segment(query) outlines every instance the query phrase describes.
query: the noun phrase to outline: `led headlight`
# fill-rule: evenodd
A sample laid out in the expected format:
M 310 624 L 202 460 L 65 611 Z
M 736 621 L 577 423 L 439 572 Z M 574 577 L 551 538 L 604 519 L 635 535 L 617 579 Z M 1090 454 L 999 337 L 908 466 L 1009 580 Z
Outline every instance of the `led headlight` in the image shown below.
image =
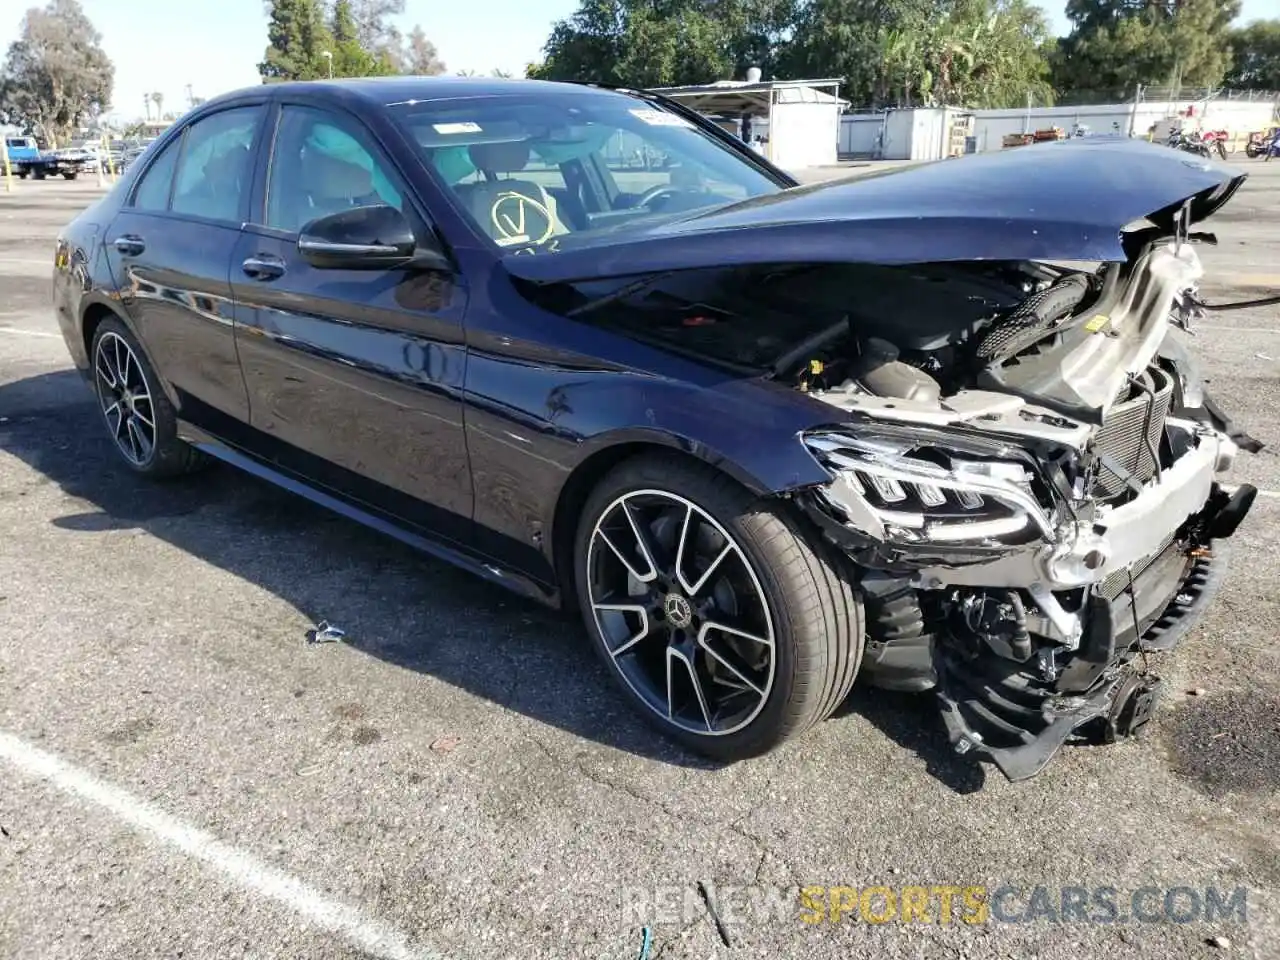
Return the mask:
M 1023 464 L 1009 460 L 988 459 L 896 437 L 855 437 L 841 433 L 809 434 L 803 439 L 810 451 L 835 475 L 835 481 L 823 490 L 825 497 L 843 512 L 851 524 L 878 538 L 900 543 L 1016 545 L 1054 539 L 1054 521 L 1032 490 L 1032 475 Z

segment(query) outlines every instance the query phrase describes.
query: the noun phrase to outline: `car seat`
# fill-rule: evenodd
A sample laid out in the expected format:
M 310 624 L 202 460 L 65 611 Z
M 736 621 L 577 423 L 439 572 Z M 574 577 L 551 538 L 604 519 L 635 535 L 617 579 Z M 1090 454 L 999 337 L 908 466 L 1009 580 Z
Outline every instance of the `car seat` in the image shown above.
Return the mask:
M 549 238 L 569 232 L 558 216 L 554 198 L 539 184 L 533 181 L 513 178 L 497 179 L 497 175 L 517 173 L 525 169 L 530 159 L 530 148 L 527 142 L 496 142 L 469 146 L 469 156 L 473 164 L 484 173 L 487 179 L 455 188 L 457 194 L 481 228 L 497 243 L 504 246 L 522 243 L 545 243 Z
M 296 230 L 311 220 L 357 206 L 380 202 L 374 190 L 370 171 L 363 166 L 338 159 L 312 147 L 307 147 L 301 152 L 297 186 L 287 192 L 288 209 L 281 218 Z

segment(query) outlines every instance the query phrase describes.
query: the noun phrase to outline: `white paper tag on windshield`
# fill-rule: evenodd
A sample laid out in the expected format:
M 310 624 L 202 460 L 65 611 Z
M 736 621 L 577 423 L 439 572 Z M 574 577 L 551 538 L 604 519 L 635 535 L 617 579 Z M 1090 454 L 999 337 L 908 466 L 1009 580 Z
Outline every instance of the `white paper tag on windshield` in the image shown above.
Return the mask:
M 479 133 L 483 130 L 480 125 L 474 122 L 453 122 L 449 123 L 441 123 L 433 124 L 433 128 L 437 133 L 444 134 Z
M 656 126 L 693 127 L 692 123 L 684 118 L 677 115 L 653 109 L 642 109 L 630 109 L 631 114 L 647 124 Z

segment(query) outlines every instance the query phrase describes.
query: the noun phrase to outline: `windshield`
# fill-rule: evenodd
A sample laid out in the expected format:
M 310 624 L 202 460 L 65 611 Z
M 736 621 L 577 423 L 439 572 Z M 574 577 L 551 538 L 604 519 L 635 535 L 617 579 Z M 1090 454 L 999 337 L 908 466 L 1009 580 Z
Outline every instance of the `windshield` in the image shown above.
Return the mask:
M 779 184 L 683 117 L 635 97 L 572 91 L 548 96 L 496 96 L 390 105 L 391 113 L 420 149 L 482 233 L 513 253 L 554 253 L 564 248 L 588 246 L 606 235 L 682 216 L 691 212 L 781 191 Z

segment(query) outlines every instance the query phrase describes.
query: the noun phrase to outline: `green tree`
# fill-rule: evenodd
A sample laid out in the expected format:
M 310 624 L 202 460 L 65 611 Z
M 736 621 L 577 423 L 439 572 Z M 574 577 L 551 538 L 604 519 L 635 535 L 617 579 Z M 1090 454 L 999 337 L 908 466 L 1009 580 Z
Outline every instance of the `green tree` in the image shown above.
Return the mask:
M 368 49 L 362 43 L 353 13 L 351 0 L 335 0 L 329 28 L 332 39 L 333 72 L 335 77 L 352 77 L 388 75 L 398 72 L 389 53 L 383 49 Z
M 360 46 L 376 59 L 383 58 L 392 65 L 389 72 L 404 72 L 404 61 L 405 51 L 402 46 L 403 37 L 392 19 L 404 13 L 406 0 L 348 0 L 348 7 L 356 28 L 356 33 Z
M 268 27 L 269 44 L 258 70 L 265 82 L 320 79 L 328 76 L 329 67 L 323 52 L 327 50 L 332 53 L 333 39 L 325 24 L 322 10 L 315 0 L 269 0 L 270 19 Z
M 427 37 L 421 25 L 415 25 L 408 35 L 400 61 L 400 70 L 404 73 L 417 76 L 434 76 L 445 72 L 446 66 L 440 57 L 437 48 Z
M 78 127 L 91 122 L 109 106 L 114 76 L 114 67 L 100 46 L 101 36 L 76 0 L 52 0 L 45 7 L 28 9 L 21 23 L 18 39 L 9 46 L 0 74 L 0 117 L 43 138 L 53 137 L 61 143 Z
M 1224 85 L 1231 88 L 1275 91 L 1280 89 L 1280 19 L 1255 21 L 1244 27 L 1231 31 L 1229 38 L 1234 61 L 1224 80 Z
M 951 104 L 979 107 L 1023 104 L 1029 92 L 1041 101 L 1053 96 L 1048 81 L 1048 29 L 1042 11 L 1024 0 L 813 0 L 801 8 L 784 67 L 792 76 L 838 76 L 844 78 L 843 96 L 855 103 L 879 107 L 892 105 Z
M 1230 25 L 1240 11 L 1240 0 L 1069 0 L 1066 13 L 1073 26 L 1070 35 L 1062 40 L 1053 59 L 1054 84 L 1062 91 L 1095 90 L 1099 96 L 1131 96 L 1138 84 L 1156 84 L 1177 87 L 1212 87 L 1221 83 L 1231 63 Z
M 542 79 L 591 81 L 642 86 L 660 86 L 700 83 L 729 78 L 735 69 L 728 25 L 714 12 L 727 4 L 696 0 L 581 0 L 578 11 L 555 25 L 544 49 L 545 61 L 529 67 L 527 75 Z

